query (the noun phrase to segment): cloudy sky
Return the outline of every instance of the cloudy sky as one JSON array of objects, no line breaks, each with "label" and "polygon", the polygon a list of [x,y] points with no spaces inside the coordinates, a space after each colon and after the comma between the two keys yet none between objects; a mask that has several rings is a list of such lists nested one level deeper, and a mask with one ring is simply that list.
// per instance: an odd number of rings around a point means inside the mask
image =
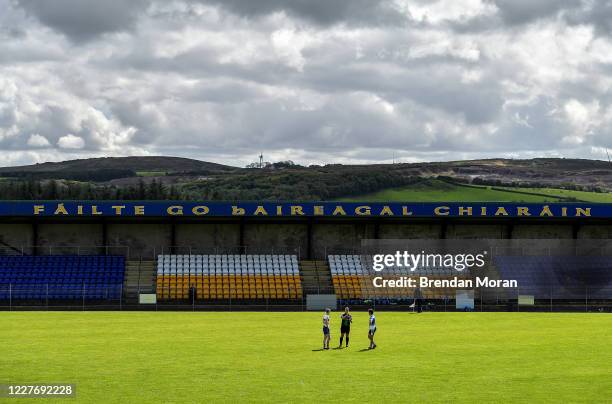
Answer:
[{"label": "cloudy sky", "polygon": [[606,159],[606,147],[612,147],[612,0],[103,0],[0,0],[0,166],[94,156],[173,155],[239,165],[254,161],[261,151],[268,161],[290,159],[302,163],[390,162],[393,158],[405,162],[491,157],[561,156]]}]

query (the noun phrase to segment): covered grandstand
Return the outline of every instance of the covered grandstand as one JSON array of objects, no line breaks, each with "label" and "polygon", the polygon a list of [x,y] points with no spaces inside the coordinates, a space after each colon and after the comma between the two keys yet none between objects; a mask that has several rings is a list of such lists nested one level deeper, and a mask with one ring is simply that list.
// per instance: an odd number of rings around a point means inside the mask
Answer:
[{"label": "covered grandstand", "polygon": [[[363,244],[373,240],[540,240],[557,240],[577,243],[612,239],[612,206],[601,204],[466,204],[447,203],[425,204],[369,204],[325,202],[299,203],[91,202],[0,202],[0,307],[11,309],[41,307],[54,308],[181,309],[273,309],[302,310],[308,308],[308,296],[333,295],[338,304],[373,305],[389,309],[407,309],[417,298],[425,301],[431,310],[452,309],[456,297],[456,288],[415,288],[377,289],[372,285],[371,252]],[[609,310],[612,299],[612,254],[605,248],[586,260],[578,254],[548,256],[541,252],[498,252],[487,269],[490,276],[520,279],[525,287],[520,290],[475,289],[476,308],[483,310],[518,310],[520,295],[532,296],[536,304],[527,309],[550,309]],[[483,273],[468,271],[457,274],[446,267],[406,270],[395,268],[385,272],[388,277],[425,276],[432,279],[473,279]]]}]

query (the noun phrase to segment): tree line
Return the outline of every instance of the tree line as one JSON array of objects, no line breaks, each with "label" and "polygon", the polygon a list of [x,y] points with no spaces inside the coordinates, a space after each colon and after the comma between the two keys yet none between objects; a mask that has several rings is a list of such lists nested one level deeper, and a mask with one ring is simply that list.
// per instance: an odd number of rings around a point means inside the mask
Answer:
[{"label": "tree line", "polygon": [[146,184],[142,179],[136,185],[122,186],[58,180],[36,180],[30,179],[26,181],[13,180],[7,181],[0,181],[0,199],[5,200],[169,200],[180,199],[180,194],[174,185],[168,186],[154,179]]},{"label": "tree line", "polygon": [[259,170],[237,174],[210,177],[173,184],[165,184],[159,179],[139,179],[136,183],[128,185],[106,184],[62,180],[8,179],[0,181],[0,199],[7,200],[223,200],[227,201],[238,200],[329,200],[344,197],[365,194],[388,188],[408,185],[420,181],[419,177],[407,176],[395,171],[362,168],[349,170],[285,170],[274,172]]}]

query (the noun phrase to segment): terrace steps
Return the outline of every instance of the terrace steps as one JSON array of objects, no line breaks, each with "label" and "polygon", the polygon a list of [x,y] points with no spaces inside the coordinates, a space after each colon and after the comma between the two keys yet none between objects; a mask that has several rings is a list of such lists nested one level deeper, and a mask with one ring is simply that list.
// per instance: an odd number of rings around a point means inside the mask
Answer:
[{"label": "terrace steps", "polygon": [[333,294],[334,292],[330,269],[326,261],[316,260],[301,260],[299,267],[304,293],[305,295],[310,294]]},{"label": "terrace steps", "polygon": [[132,260],[126,262],[126,274],[124,284],[124,297],[129,301],[138,301],[139,293],[155,293],[156,269],[155,261],[151,260]]}]

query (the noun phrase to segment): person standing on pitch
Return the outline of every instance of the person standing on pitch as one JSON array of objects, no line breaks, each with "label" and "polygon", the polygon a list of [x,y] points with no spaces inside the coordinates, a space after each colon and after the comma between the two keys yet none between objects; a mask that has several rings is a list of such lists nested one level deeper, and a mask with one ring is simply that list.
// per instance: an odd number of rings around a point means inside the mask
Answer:
[{"label": "person standing on pitch", "polygon": [[374,335],[376,331],[377,327],[376,326],[376,319],[373,313],[373,309],[369,309],[368,312],[370,317],[369,318],[369,326],[368,337],[370,341],[369,349],[373,349],[377,346],[374,341]]},{"label": "person standing on pitch", "polygon": [[352,321],[352,316],[349,312],[349,308],[347,305],[344,312],[341,316],[341,331],[340,329],[341,335],[340,340],[338,348],[341,348],[344,336],[346,335],[346,346],[348,349],[349,343],[349,339],[350,329]]},{"label": "person standing on pitch", "polygon": [[330,310],[331,309],[327,308],[325,309],[325,313],[323,316],[323,336],[324,334],[323,343],[323,349],[329,349],[330,333]]},{"label": "person standing on pitch", "polygon": [[414,300],[414,304],[416,308],[417,313],[421,313],[422,311],[423,299],[423,295],[421,290],[418,286],[415,290]]}]

